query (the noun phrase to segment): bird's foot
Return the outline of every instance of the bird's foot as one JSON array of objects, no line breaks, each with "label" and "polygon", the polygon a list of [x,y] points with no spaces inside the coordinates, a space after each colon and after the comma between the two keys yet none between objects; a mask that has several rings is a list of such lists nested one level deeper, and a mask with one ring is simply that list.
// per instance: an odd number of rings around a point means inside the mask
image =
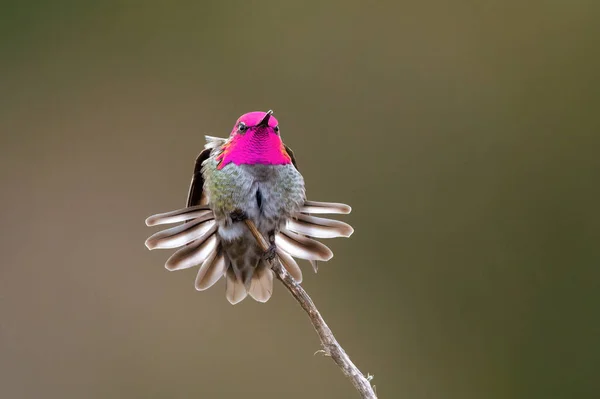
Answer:
[{"label": "bird's foot", "polygon": [[276,255],[276,250],[277,248],[275,242],[275,233],[276,232],[272,231],[268,233],[269,245],[270,243],[269,248],[265,251],[264,256],[267,261],[270,261],[274,259]]},{"label": "bird's foot", "polygon": [[264,253],[264,258],[268,261],[272,261],[276,256],[276,250],[277,248],[275,244],[273,243],[271,243],[269,247]]},{"label": "bird's foot", "polygon": [[234,222],[242,222],[248,219],[248,217],[246,213],[240,209],[236,209],[236,210],[230,213],[230,217],[233,223]]}]

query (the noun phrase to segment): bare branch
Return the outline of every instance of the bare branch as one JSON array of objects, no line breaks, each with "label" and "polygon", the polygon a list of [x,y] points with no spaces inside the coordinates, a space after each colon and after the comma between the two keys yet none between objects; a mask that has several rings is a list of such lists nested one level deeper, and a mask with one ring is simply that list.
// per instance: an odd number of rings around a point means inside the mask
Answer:
[{"label": "bare branch", "polygon": [[[270,261],[272,269],[276,276],[284,285],[308,315],[321,341],[324,353],[332,358],[342,371],[350,380],[363,399],[378,399],[373,388],[370,383],[371,376],[365,377],[354,364],[344,350],[337,341],[314,304],[312,300],[306,292],[294,279],[281,264],[281,263],[274,260]],[[264,251],[268,250],[269,244],[250,219],[244,221],[259,245]]]}]

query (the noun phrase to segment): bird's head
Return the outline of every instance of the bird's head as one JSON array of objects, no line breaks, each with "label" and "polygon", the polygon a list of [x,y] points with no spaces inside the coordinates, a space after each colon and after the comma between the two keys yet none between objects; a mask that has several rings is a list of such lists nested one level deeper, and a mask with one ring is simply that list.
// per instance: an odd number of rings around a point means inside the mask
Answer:
[{"label": "bird's head", "polygon": [[223,152],[216,158],[220,162],[218,168],[220,169],[230,163],[238,165],[245,164],[255,165],[253,164],[277,165],[290,164],[291,160],[280,137],[278,121],[272,116],[273,111],[269,110],[268,112],[252,112],[244,114],[236,121],[227,143],[223,145]]}]

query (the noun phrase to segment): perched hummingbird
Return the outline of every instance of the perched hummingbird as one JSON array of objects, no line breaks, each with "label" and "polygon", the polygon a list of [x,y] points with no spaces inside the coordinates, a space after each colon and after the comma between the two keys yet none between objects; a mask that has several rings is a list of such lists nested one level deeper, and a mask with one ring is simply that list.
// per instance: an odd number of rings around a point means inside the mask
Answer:
[{"label": "perched hummingbird", "polygon": [[[298,282],[302,282],[302,273],[293,257],[309,260],[316,272],[316,261],[328,261],[333,255],[330,249],[312,238],[349,237],[353,232],[352,227],[343,222],[311,216],[310,213],[325,213],[348,214],[352,209],[346,204],[306,201],[304,180],[298,169],[293,151],[281,140],[279,124],[272,111],[246,113],[237,120],[228,139],[206,136],[207,144],[196,160],[193,177],[189,189],[186,208],[149,217],[145,223],[149,225],[184,222],[182,225],[159,232],[147,239],[146,246],[150,249],[183,247],[168,259],[165,266],[170,271],[201,265],[196,281],[196,289],[203,290],[213,285],[222,277],[226,276],[226,298],[234,305],[249,295],[258,302],[266,302],[271,296],[273,288],[273,273],[268,262],[276,257]],[[245,223],[249,218],[271,245],[266,252],[261,249]]]}]

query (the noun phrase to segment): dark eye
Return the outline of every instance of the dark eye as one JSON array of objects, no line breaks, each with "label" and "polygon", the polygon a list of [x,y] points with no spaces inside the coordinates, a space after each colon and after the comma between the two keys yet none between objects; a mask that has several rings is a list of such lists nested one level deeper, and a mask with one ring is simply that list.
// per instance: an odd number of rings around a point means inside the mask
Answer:
[{"label": "dark eye", "polygon": [[240,122],[238,125],[238,131],[242,133],[244,133],[247,129],[247,127],[245,123],[244,122]]},{"label": "dark eye", "polygon": [[275,126],[274,129],[275,132],[278,133],[279,133],[279,126]]}]

